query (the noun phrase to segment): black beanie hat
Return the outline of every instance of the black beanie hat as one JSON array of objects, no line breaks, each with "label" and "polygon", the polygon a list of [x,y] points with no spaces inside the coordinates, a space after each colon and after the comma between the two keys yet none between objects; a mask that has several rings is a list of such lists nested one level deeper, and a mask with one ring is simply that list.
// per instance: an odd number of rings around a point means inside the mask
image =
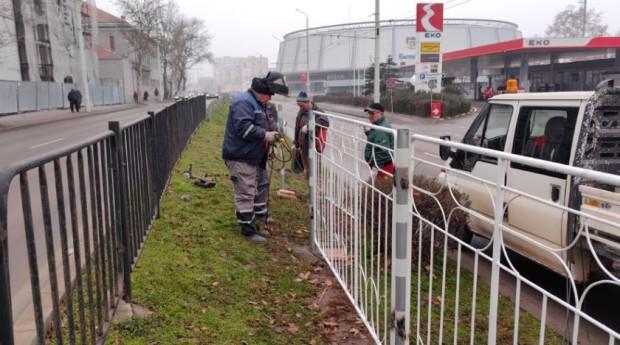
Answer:
[{"label": "black beanie hat", "polygon": [[251,89],[259,93],[267,95],[274,95],[274,92],[271,91],[268,86],[267,81],[265,78],[260,78],[256,77],[252,79]]}]

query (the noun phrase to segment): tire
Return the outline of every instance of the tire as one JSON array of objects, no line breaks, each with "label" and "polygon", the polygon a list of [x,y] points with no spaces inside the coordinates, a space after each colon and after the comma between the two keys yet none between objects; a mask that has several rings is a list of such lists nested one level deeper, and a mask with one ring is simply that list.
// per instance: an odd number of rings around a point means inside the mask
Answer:
[{"label": "tire", "polygon": [[457,225],[457,226],[456,230],[454,234],[457,238],[466,244],[470,244],[473,238],[473,233],[469,228],[468,224],[466,222],[462,222]]}]

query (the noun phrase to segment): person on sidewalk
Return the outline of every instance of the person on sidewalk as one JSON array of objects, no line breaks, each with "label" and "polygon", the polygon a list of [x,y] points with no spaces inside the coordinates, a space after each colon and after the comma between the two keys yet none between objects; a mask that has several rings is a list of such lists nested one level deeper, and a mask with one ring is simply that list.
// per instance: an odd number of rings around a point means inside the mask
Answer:
[{"label": "person on sidewalk", "polygon": [[70,106],[71,112],[75,112],[73,111],[79,112],[81,105],[82,100],[82,96],[81,92],[77,89],[71,89],[68,94],[68,101],[70,102]]},{"label": "person on sidewalk", "polygon": [[146,89],[143,94],[143,99],[144,101],[148,101],[149,93]]},{"label": "person on sidewalk", "polygon": [[251,87],[247,91],[238,95],[231,101],[222,148],[222,157],[229,170],[234,192],[234,201],[237,220],[240,225],[241,235],[253,243],[261,244],[266,243],[266,237],[270,236],[269,231],[261,230],[255,216],[254,205],[257,190],[257,182],[260,175],[260,169],[266,169],[269,142],[275,142],[278,136],[278,131],[268,130],[269,126],[266,111],[266,104],[274,94],[288,95],[288,90],[283,75],[277,72],[269,72],[264,78],[253,77]]},{"label": "person on sidewalk", "polygon": [[[259,176],[257,184],[257,192],[254,201],[254,211],[256,218],[263,221],[266,224],[272,224],[276,222],[269,214],[268,205],[268,195],[270,188],[270,172],[266,165],[265,168],[259,168]],[[282,137],[284,134],[284,129],[279,126],[277,121],[278,115],[277,109],[272,102],[267,102],[266,111],[268,122],[268,131],[277,131]],[[271,142],[268,149],[268,156],[273,154],[274,145]]]},{"label": "person on sidewalk", "polygon": [[[377,167],[378,171],[377,178],[385,178],[389,176],[388,173],[393,175],[394,171],[393,160],[392,156],[388,149],[393,149],[394,145],[394,139],[392,133],[382,131],[374,129],[369,129],[366,133],[368,143],[365,145],[365,159],[371,168]],[[384,107],[379,103],[374,103],[363,110],[368,113],[370,123],[377,126],[392,128],[389,122],[384,116]]]},{"label": "person on sidewalk", "polygon": [[[295,157],[301,157],[306,182],[309,180],[309,147],[310,147],[308,131],[309,111],[320,112],[325,112],[311,101],[306,92],[302,91],[298,94],[297,103],[299,110],[295,122],[294,139],[293,144],[295,148]],[[327,117],[317,113],[315,116],[315,148],[317,152],[322,153],[325,147],[327,139],[327,130],[329,126],[329,121]]]},{"label": "person on sidewalk", "polygon": [[138,95],[137,91],[134,91],[133,96],[134,101],[137,105],[138,101]]}]

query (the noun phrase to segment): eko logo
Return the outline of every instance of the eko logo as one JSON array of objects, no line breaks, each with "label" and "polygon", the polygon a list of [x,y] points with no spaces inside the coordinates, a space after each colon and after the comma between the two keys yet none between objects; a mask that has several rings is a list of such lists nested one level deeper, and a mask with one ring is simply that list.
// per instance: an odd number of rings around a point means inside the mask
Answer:
[{"label": "eko logo", "polygon": [[416,32],[443,32],[443,3],[417,3],[416,28]]}]

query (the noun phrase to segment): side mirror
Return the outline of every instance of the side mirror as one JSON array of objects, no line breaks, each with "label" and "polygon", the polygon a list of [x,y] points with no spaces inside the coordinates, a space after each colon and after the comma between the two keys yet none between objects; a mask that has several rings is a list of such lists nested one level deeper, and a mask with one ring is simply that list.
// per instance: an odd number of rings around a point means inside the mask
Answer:
[{"label": "side mirror", "polygon": [[[441,145],[439,147],[439,155],[442,160],[445,161],[449,158],[454,157],[454,153],[452,152],[450,147]],[[449,141],[451,140],[450,136],[441,136],[440,139],[444,140]]]}]

